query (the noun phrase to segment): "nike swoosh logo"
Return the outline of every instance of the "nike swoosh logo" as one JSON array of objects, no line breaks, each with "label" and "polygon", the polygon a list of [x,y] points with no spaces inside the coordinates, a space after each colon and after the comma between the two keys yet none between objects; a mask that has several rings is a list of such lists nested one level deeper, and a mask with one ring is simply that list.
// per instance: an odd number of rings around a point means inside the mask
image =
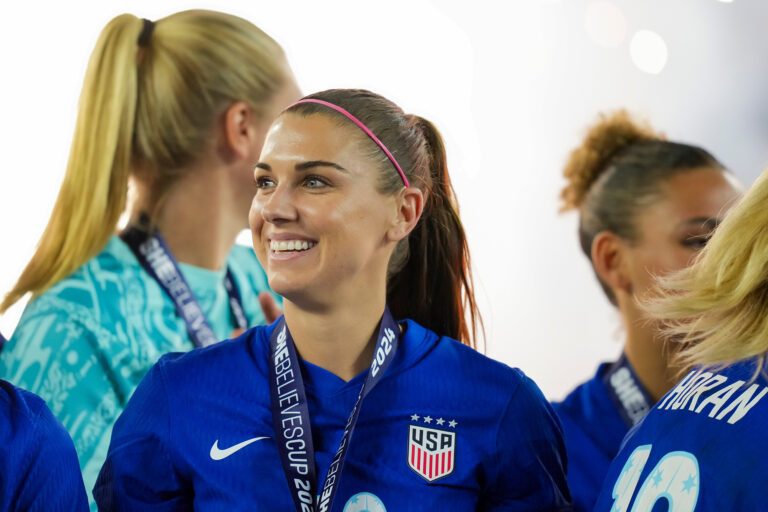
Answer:
[{"label": "nike swoosh logo", "polygon": [[216,460],[221,460],[226,458],[245,447],[254,442],[265,439],[269,439],[269,437],[255,437],[257,438],[252,438],[225,449],[220,449],[218,446],[218,440],[216,440],[211,448],[210,453],[211,459]]}]

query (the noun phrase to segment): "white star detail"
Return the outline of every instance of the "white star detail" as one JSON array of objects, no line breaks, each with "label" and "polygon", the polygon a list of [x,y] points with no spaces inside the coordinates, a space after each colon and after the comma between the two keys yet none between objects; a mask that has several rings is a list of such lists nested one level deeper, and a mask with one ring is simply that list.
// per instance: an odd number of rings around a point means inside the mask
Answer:
[{"label": "white star detail", "polygon": [[452,428],[455,428],[457,424],[458,423],[454,420],[452,420],[449,422],[449,426]]},{"label": "white star detail", "polygon": [[436,424],[439,425],[443,425],[445,422],[446,421],[441,418],[439,418],[436,420]]},{"label": "white star detail", "polygon": [[418,421],[420,417],[419,415],[415,414],[414,413],[411,417],[411,420],[414,421]]},{"label": "white star detail", "polygon": [[425,423],[429,423],[428,424],[432,422],[432,418],[429,416],[427,416],[423,418]]}]

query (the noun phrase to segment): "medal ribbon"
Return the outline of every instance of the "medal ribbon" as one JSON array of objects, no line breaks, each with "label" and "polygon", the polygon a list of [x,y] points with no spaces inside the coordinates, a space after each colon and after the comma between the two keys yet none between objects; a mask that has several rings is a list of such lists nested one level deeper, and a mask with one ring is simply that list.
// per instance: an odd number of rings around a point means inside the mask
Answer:
[{"label": "medal ribbon", "polygon": [[[177,312],[184,321],[190,338],[196,347],[204,347],[219,341],[212,329],[200,305],[180,270],[176,261],[163,237],[157,231],[151,236],[144,231],[131,226],[121,234],[121,238],[129,247],[141,265],[173,301]],[[243,311],[241,298],[230,269],[228,267],[224,283],[229,299],[231,311],[238,329],[246,330],[249,326]]]},{"label": "medal ribbon", "polygon": [[347,420],[339,446],[326,475],[322,488],[318,490],[309,409],[295,345],[283,317],[278,321],[270,340],[270,387],[273,425],[283,468],[296,510],[300,512],[329,512],[339,483],[347,452],[363,400],[379,382],[394,357],[399,343],[400,329],[386,306],[378,331],[373,359],[357,398],[356,402]]},{"label": "medal ribbon", "polygon": [[610,366],[607,372],[602,378],[610,396],[627,427],[631,428],[649,411],[654,402],[652,398],[640,381],[628,361],[624,353],[621,358]]}]

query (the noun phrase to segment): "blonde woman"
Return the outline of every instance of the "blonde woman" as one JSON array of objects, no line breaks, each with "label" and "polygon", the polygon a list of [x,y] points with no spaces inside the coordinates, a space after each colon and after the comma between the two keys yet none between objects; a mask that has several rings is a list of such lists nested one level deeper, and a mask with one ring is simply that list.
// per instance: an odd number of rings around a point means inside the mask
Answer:
[{"label": "blonde woman", "polygon": [[[256,190],[252,173],[271,120],[299,94],[281,47],[253,24],[234,16],[210,11],[185,11],[153,22],[125,14],[112,19],[101,33],[88,65],[68,166],[52,215],[34,256],[0,307],[3,311],[29,292],[32,298],[1,357],[0,376],[41,396],[73,437],[89,491],[105,457],[112,426],[141,378],[161,355],[170,351],[184,351],[232,336],[232,332],[265,322],[257,294],[268,289],[265,275],[251,248],[233,247],[237,233],[247,227],[248,210]],[[128,229],[117,235],[118,219],[125,210],[129,179],[136,187]]]},{"label": "blonde woman", "polygon": [[573,151],[564,172],[568,182],[562,193],[564,209],[578,210],[580,243],[607,298],[618,310],[625,333],[623,352],[618,360],[601,364],[593,378],[577,387],[561,402],[553,404],[561,419],[568,452],[568,478],[576,512],[592,510],[611,460],[618,453],[622,440],[631,427],[675,384],[678,368],[671,364],[672,353],[665,347],[653,324],[647,321],[639,301],[655,292],[654,276],[685,268],[705,244],[727,210],[741,196],[741,187],[730,172],[703,148],[668,140],[624,111],[602,115],[590,129],[581,145]]},{"label": "blonde woman", "polygon": [[625,441],[621,451],[611,466],[595,510],[656,510],[655,506],[677,511],[752,511],[765,509],[765,476],[768,472],[766,429],[768,425],[768,382],[765,365],[768,352],[768,172],[764,172],[738,206],[729,213],[693,266],[662,281],[664,296],[649,305],[649,310],[663,325],[670,342],[677,350],[677,363],[690,370],[674,388],[663,397]]}]

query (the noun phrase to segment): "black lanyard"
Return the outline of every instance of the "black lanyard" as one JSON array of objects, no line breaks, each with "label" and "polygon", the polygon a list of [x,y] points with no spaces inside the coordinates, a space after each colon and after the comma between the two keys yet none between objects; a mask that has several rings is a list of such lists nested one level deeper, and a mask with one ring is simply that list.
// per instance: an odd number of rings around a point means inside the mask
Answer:
[{"label": "black lanyard", "polygon": [[399,343],[400,330],[386,307],[380,325],[373,359],[355,404],[347,420],[339,447],[329,467],[322,489],[318,491],[314,452],[308,404],[298,359],[293,340],[283,317],[279,320],[272,334],[270,342],[270,383],[272,418],[282,465],[296,509],[300,512],[329,512],[339,483],[345,458],[363,400],[380,380],[394,357]]},{"label": "black lanyard", "polygon": [[[176,261],[162,236],[156,231],[151,235],[136,227],[130,227],[121,234],[122,240],[126,243],[142,266],[172,300],[179,315],[185,322],[189,336],[196,347],[204,347],[219,341],[186,280],[180,270]],[[248,329],[248,323],[244,315],[241,298],[230,269],[226,269],[225,285],[231,310],[238,329]]]},{"label": "black lanyard", "polygon": [[0,351],[1,353],[4,347],[7,342],[6,337],[5,339],[1,332],[0,335]]},{"label": "black lanyard", "polygon": [[623,353],[621,358],[610,366],[607,372],[602,378],[610,396],[616,407],[622,419],[629,428],[635,425],[650,409],[654,401],[637,377],[626,357]]}]

